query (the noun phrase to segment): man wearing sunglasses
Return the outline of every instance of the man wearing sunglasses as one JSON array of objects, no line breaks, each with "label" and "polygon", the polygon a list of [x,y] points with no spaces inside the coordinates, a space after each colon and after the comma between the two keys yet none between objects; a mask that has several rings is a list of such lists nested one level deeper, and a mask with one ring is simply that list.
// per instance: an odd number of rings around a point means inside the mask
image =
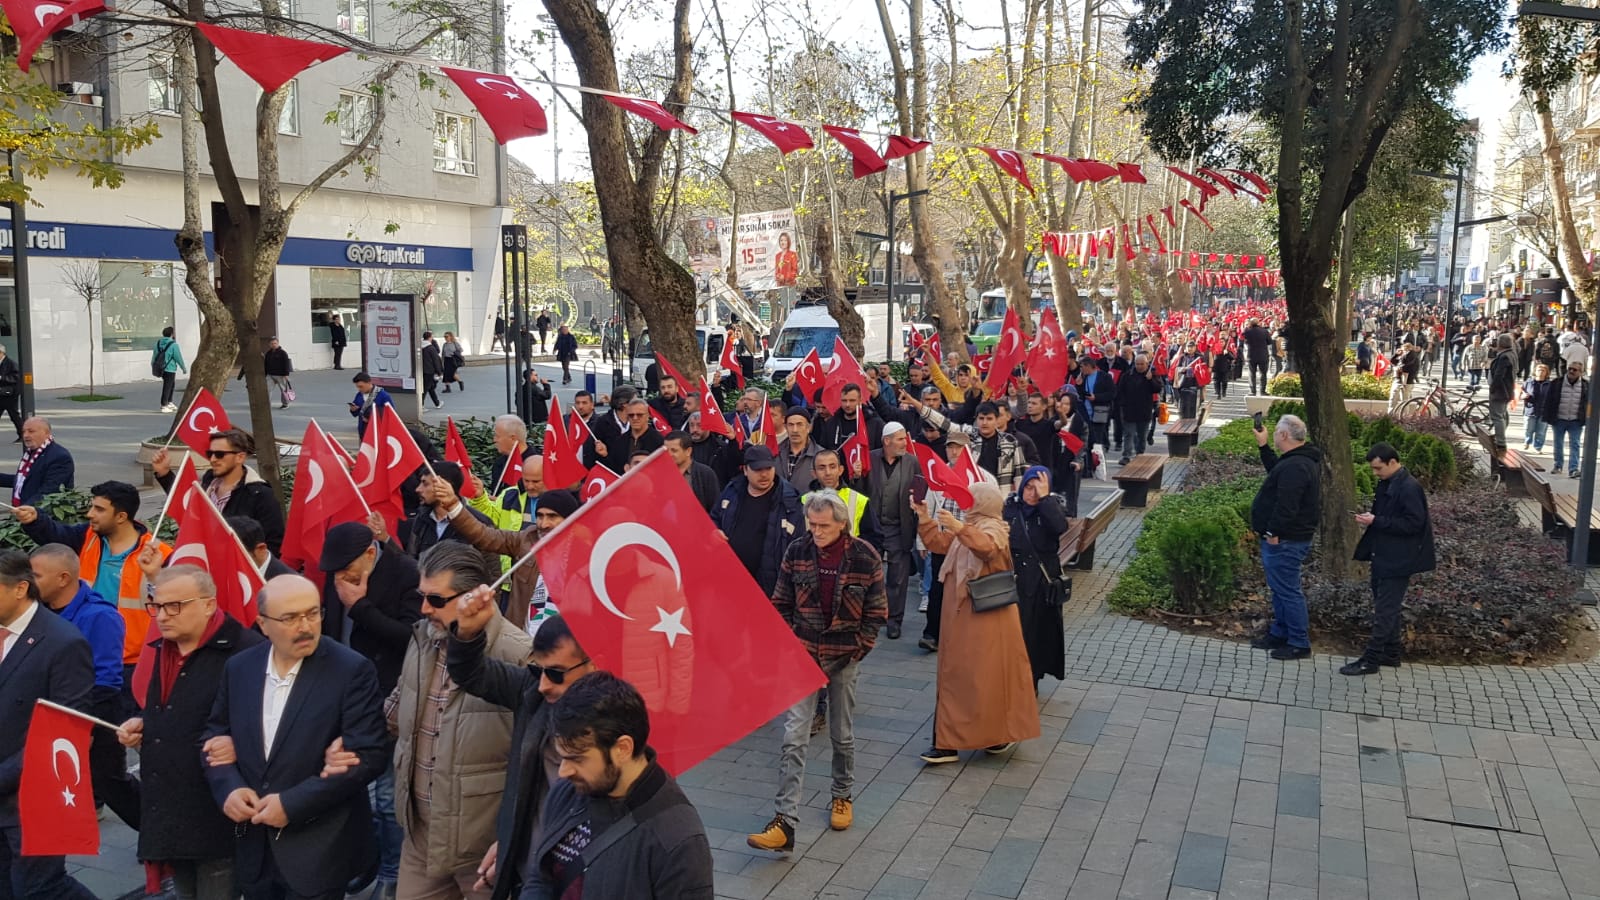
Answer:
[{"label": "man wearing sunglasses", "polygon": [[[208,452],[209,470],[201,474],[200,484],[209,499],[227,516],[249,516],[261,524],[268,546],[274,554],[280,553],[285,527],[282,511],[270,486],[244,462],[255,450],[254,438],[242,429],[231,428],[211,434]],[[152,460],[152,470],[164,491],[170,492],[176,479],[172,471],[172,460],[167,449],[162,448]]]},{"label": "man wearing sunglasses", "polygon": [[554,746],[551,718],[552,707],[574,683],[597,670],[559,614],[546,620],[532,640],[531,664],[520,666],[489,657],[490,625],[498,615],[493,595],[484,587],[457,598],[458,609],[447,651],[448,676],[466,693],[514,711],[508,770],[496,826],[496,840],[480,863],[478,887],[493,886],[492,900],[506,900],[520,895],[524,868],[536,824],[550,789],[559,776],[560,758]]},{"label": "man wearing sunglasses", "polygon": [[609,467],[620,474],[636,452],[650,453],[662,446],[663,438],[653,425],[650,414],[650,407],[644,400],[636,398],[629,401],[622,411],[626,424],[624,429],[607,440],[607,449],[602,461]]}]

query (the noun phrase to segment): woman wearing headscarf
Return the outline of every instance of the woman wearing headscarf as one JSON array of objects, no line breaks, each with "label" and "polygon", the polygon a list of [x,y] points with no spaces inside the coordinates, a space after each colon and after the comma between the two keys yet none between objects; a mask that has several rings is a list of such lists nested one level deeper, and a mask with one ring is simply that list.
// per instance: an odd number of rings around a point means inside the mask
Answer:
[{"label": "woman wearing headscarf", "polygon": [[1036,696],[1040,679],[1046,674],[1064,680],[1064,631],[1061,606],[1067,599],[1068,588],[1061,569],[1058,552],[1060,538],[1069,528],[1067,515],[1056,498],[1051,495],[1050,471],[1041,465],[1026,470],[1017,491],[1005,501],[1004,516],[1008,526],[1018,597],[1017,605],[1023,638],[1031,665]]},{"label": "woman wearing headscarf", "polygon": [[[1052,473],[1052,485],[1067,499],[1067,515],[1078,516],[1078,504],[1082,474],[1089,450],[1089,424],[1085,419],[1078,404],[1076,391],[1068,387],[1055,401],[1055,420],[1057,448],[1054,457],[1054,469]],[[1077,438],[1077,451],[1073,451],[1061,434],[1063,430]]]},{"label": "woman wearing headscarf", "polygon": [[931,552],[946,554],[939,575],[945,589],[941,620],[933,746],[920,757],[931,765],[959,761],[959,750],[983,749],[994,755],[1011,751],[1016,742],[1040,736],[1040,722],[1016,603],[981,613],[973,609],[968,585],[977,578],[1012,569],[1009,531],[1002,517],[1004,495],[998,486],[984,481],[968,487],[975,501],[962,520],[943,508],[934,517],[926,503],[916,505],[921,540]]}]

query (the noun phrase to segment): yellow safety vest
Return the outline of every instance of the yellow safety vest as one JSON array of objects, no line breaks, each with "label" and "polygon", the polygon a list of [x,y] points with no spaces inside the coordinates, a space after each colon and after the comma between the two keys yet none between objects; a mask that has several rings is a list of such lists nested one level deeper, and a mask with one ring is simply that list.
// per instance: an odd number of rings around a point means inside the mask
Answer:
[{"label": "yellow safety vest", "polygon": [[[860,538],[860,525],[868,500],[865,496],[847,487],[840,487],[836,492],[845,503],[851,515],[850,533],[852,537]],[[802,497],[803,504],[814,496],[816,492],[809,492]]]}]

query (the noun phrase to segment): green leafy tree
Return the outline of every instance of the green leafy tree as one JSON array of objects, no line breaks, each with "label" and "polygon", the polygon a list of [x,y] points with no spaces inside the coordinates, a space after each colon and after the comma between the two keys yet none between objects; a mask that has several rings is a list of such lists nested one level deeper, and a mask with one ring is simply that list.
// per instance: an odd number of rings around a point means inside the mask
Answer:
[{"label": "green leafy tree", "polygon": [[[1343,343],[1336,331],[1336,303],[1329,281],[1345,211],[1368,187],[1374,164],[1396,124],[1411,118],[1439,126],[1420,129],[1405,149],[1416,168],[1448,167],[1460,143],[1457,116],[1443,105],[1475,57],[1504,44],[1501,0],[1298,0],[1240,5],[1226,0],[1143,0],[1127,31],[1131,63],[1154,72],[1148,91],[1133,102],[1153,147],[1168,158],[1243,163],[1274,175],[1278,213],[1277,238],[1292,350],[1302,374],[1311,435],[1324,450],[1321,558],[1325,566],[1348,566],[1356,535],[1348,513],[1355,493],[1351,467],[1330,462],[1350,458],[1350,441],[1338,382]],[[1261,124],[1276,142],[1272,151],[1252,160],[1231,137],[1247,118]]]}]

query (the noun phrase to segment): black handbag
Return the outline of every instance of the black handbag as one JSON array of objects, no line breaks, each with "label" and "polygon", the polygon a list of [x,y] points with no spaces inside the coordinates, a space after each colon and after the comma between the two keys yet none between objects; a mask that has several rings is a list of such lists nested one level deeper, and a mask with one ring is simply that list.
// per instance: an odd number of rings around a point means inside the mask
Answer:
[{"label": "black handbag", "polygon": [[968,588],[971,605],[974,611],[979,613],[992,611],[1016,604],[1018,597],[1014,570],[1005,570],[968,581]]}]

